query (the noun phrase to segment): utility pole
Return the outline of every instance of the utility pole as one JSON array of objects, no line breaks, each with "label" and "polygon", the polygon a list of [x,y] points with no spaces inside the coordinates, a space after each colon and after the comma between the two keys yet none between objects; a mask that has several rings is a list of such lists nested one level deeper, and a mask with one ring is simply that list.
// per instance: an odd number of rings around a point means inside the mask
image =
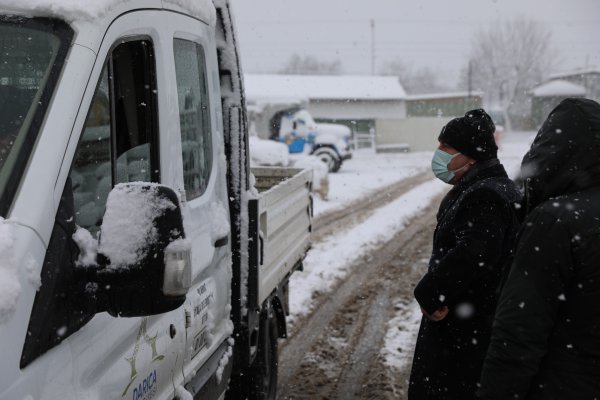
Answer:
[{"label": "utility pole", "polygon": [[371,75],[375,75],[375,21],[372,17],[370,21],[371,33]]},{"label": "utility pole", "polygon": [[469,101],[470,101],[472,93],[472,62],[473,61],[469,60],[468,67],[468,97]]}]

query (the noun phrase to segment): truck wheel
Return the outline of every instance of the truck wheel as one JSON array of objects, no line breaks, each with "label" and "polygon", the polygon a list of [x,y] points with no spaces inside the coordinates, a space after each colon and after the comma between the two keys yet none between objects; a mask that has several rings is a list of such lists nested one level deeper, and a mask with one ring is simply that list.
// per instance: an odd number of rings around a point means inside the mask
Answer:
[{"label": "truck wheel", "polygon": [[261,324],[261,328],[259,334],[259,341],[257,357],[250,371],[250,400],[275,400],[277,392],[278,362],[278,326],[276,317],[272,310],[269,310]]},{"label": "truck wheel", "polygon": [[327,164],[329,172],[333,173],[339,171],[341,165],[341,161],[338,155],[333,149],[325,147],[320,147],[312,153]]}]

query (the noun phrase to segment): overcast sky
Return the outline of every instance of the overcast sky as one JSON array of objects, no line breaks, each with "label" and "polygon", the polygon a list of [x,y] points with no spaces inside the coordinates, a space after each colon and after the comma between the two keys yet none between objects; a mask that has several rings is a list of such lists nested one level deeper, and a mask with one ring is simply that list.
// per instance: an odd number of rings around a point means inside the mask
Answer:
[{"label": "overcast sky", "polygon": [[312,55],[323,61],[341,60],[344,73],[355,74],[370,74],[372,41],[370,21],[375,21],[375,71],[379,70],[387,61],[400,60],[415,67],[427,66],[439,72],[449,84],[455,84],[460,70],[466,63],[472,38],[477,31],[501,20],[522,16],[530,17],[544,24],[552,33],[552,41],[561,57],[560,70],[588,67],[600,67],[600,0],[293,0],[232,0],[240,39],[243,67],[246,72],[278,72],[292,54]]}]

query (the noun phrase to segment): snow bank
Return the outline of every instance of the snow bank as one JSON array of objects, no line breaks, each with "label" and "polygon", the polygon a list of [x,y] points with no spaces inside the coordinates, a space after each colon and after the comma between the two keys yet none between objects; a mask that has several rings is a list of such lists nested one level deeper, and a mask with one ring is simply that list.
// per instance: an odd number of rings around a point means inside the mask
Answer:
[{"label": "snow bank", "polygon": [[19,282],[16,262],[13,249],[15,244],[11,224],[7,221],[0,217],[0,324],[6,322],[12,315],[16,308],[19,296],[21,292],[21,286]]},{"label": "snow bank", "polygon": [[98,251],[110,259],[110,268],[116,268],[136,264],[144,258],[146,249],[158,239],[158,231],[154,224],[155,219],[160,216],[168,209],[175,209],[176,205],[166,199],[157,197],[158,185],[140,182],[136,183],[118,184],[110,193],[107,200],[106,211],[101,229],[101,239]]},{"label": "snow bank", "polygon": [[384,347],[382,348],[381,352],[387,365],[402,370],[410,362],[414,350],[415,340],[418,333],[419,325],[422,315],[420,307],[414,299],[409,305],[403,302],[396,304],[396,316],[388,322],[388,330],[385,337]]}]

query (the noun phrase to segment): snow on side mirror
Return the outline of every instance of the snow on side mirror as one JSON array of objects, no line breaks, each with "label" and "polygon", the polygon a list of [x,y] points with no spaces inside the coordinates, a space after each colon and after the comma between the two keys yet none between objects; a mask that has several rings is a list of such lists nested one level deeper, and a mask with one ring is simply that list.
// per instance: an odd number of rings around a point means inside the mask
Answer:
[{"label": "snow on side mirror", "polygon": [[119,184],[110,192],[100,232],[99,255],[98,262],[105,267],[97,270],[96,277],[106,300],[105,309],[112,315],[129,317],[152,315],[170,311],[179,307],[185,300],[186,293],[191,285],[190,244],[185,238],[181,211],[176,193],[168,187],[157,184],[136,182]]}]

